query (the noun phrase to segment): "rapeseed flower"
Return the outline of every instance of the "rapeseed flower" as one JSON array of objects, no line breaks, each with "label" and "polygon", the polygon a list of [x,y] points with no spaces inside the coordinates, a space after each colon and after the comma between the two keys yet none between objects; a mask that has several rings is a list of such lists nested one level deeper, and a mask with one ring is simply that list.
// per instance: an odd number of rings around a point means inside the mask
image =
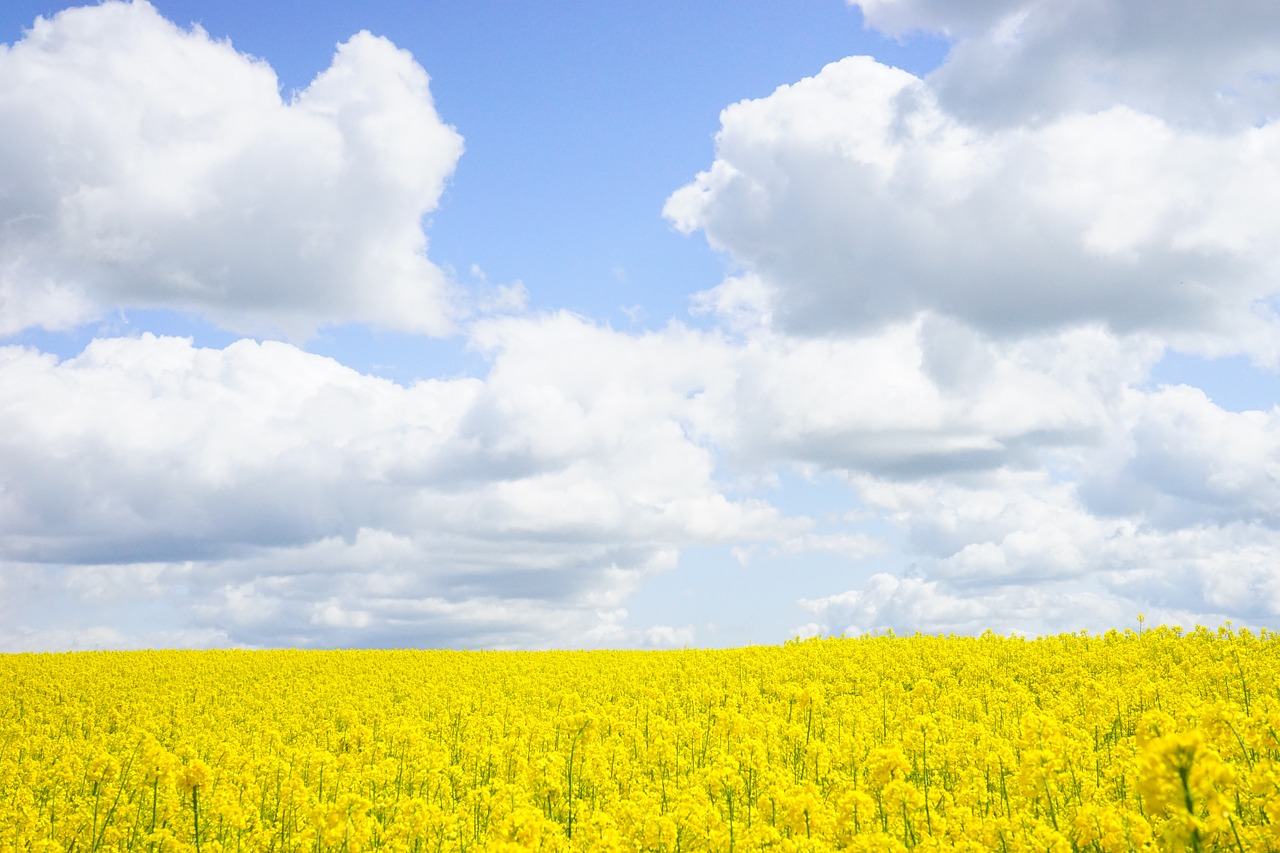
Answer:
[{"label": "rapeseed flower", "polygon": [[1280,646],[1275,635],[1230,630],[1182,632],[1142,625],[1142,631],[1040,638],[870,637],[708,651],[495,653],[415,652],[170,652],[0,656],[0,752],[0,852],[65,851],[513,851],[715,851],[1117,851],[1280,851]]}]

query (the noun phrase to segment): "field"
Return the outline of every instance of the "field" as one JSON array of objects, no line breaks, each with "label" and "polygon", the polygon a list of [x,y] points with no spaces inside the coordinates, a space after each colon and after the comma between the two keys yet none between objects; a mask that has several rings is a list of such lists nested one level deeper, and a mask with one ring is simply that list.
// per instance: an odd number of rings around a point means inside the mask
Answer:
[{"label": "field", "polygon": [[982,851],[1279,850],[1280,841],[1280,635],[1202,628],[1040,638],[889,636],[797,642],[778,647],[658,652],[231,651],[0,655],[0,851],[504,851],[527,850],[694,851]]}]

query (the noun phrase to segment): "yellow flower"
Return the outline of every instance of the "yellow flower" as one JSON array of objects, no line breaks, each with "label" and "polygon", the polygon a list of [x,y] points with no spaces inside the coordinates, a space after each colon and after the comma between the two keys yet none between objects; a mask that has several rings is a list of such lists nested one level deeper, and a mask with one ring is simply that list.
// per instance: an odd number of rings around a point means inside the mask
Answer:
[{"label": "yellow flower", "polygon": [[212,778],[212,772],[208,765],[198,757],[186,763],[181,769],[177,778],[179,790],[185,794],[191,793],[193,789],[203,789],[207,788]]},{"label": "yellow flower", "polygon": [[1188,633],[1144,626],[1143,630],[1037,638],[888,636],[800,642],[778,647],[662,652],[457,653],[453,652],[153,652],[46,656],[0,655],[0,683],[13,687],[0,698],[0,851],[69,849],[189,851],[350,849],[513,851],[891,851],[1068,850],[1115,851],[1280,849],[1280,635],[1201,629]]}]

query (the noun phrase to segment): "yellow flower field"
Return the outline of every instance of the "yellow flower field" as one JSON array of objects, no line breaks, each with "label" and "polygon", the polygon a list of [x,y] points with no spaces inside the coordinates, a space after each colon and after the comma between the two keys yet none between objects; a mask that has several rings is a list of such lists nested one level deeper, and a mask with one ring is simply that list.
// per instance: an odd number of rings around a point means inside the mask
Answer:
[{"label": "yellow flower field", "polygon": [[889,636],[798,642],[779,647],[651,652],[230,651],[0,655],[0,851],[356,851],[824,851],[981,851],[1280,850],[1280,635],[1247,632],[1159,630],[1040,638]]}]

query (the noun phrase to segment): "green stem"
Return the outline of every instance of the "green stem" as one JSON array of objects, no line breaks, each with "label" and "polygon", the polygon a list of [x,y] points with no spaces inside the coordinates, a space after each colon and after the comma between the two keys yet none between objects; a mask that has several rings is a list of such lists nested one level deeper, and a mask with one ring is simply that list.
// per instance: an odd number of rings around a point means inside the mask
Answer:
[{"label": "green stem", "polygon": [[[1189,766],[1187,767],[1178,767],[1178,773],[1183,789],[1185,807],[1194,820],[1195,813],[1193,797],[1189,787]],[[1193,826],[1190,840],[1193,853],[1202,853],[1202,846],[1198,827]]]}]

